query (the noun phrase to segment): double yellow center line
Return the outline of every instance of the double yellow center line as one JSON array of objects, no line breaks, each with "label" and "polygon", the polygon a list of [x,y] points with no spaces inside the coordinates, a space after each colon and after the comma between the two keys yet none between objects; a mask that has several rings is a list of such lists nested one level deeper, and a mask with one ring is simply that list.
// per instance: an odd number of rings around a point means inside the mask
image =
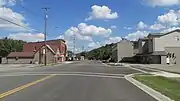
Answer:
[{"label": "double yellow center line", "polygon": [[52,74],[50,75],[40,79],[27,84],[21,86],[14,89],[8,91],[0,94],[0,99],[4,98],[5,97],[15,93],[29,87],[39,83],[52,77],[56,75],[57,74]]}]

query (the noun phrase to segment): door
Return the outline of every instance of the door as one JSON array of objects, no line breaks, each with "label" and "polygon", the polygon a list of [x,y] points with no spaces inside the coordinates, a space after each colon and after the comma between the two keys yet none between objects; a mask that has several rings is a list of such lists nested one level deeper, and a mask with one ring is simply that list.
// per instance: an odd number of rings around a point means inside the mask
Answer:
[{"label": "door", "polygon": [[0,57],[0,65],[2,62],[2,57]]}]

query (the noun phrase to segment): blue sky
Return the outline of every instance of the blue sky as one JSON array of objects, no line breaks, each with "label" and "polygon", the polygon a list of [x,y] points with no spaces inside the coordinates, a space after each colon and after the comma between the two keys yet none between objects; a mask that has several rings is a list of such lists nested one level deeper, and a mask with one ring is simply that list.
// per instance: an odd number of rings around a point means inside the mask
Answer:
[{"label": "blue sky", "polygon": [[157,32],[167,32],[179,28],[180,20],[180,12],[179,10],[180,0],[112,0],[50,0],[0,0],[0,17],[16,23],[24,27],[19,27],[17,26],[2,20],[0,20],[0,30],[1,32],[0,37],[7,37],[15,39],[21,39],[27,41],[38,41],[43,40],[44,24],[43,15],[44,17],[44,12],[41,8],[45,7],[49,7],[50,9],[48,12],[48,39],[54,39],[61,38],[65,39],[70,51],[73,47],[72,39],[74,34],[76,38],[76,52],[82,51],[81,48],[83,45],[87,51],[88,50],[99,47],[106,44],[114,43],[120,41],[122,37],[124,37],[130,40],[136,40],[140,37],[145,37],[148,33]]}]

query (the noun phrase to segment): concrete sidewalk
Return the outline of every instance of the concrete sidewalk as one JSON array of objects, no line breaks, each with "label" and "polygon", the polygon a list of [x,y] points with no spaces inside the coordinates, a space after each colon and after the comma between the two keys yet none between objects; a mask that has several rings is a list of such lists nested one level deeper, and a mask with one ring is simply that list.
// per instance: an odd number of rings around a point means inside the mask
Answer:
[{"label": "concrete sidewalk", "polygon": [[180,66],[176,65],[169,65],[155,64],[126,64],[128,65],[135,66],[139,66],[143,68],[151,68],[152,69],[165,71],[169,72],[176,73],[180,74]]},{"label": "concrete sidewalk", "polygon": [[28,68],[41,66],[37,64],[0,64],[0,68]]}]

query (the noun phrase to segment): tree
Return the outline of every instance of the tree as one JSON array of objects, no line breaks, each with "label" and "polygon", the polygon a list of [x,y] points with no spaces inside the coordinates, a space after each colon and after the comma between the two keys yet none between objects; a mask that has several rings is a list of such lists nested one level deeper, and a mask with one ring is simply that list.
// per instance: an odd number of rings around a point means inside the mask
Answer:
[{"label": "tree", "polygon": [[21,52],[23,49],[23,44],[27,42],[20,40],[7,39],[9,38],[5,37],[4,39],[0,39],[0,56],[5,57],[11,52],[16,52],[14,51],[18,52]]},{"label": "tree", "polygon": [[117,44],[115,44],[111,43],[113,44],[108,44],[99,48],[95,49],[92,50],[86,53],[86,55],[88,58],[89,59],[95,59],[106,60],[110,60],[108,59],[112,58],[111,61],[116,61],[115,58],[116,58],[114,54],[113,56],[114,52],[116,52],[116,50]]}]

